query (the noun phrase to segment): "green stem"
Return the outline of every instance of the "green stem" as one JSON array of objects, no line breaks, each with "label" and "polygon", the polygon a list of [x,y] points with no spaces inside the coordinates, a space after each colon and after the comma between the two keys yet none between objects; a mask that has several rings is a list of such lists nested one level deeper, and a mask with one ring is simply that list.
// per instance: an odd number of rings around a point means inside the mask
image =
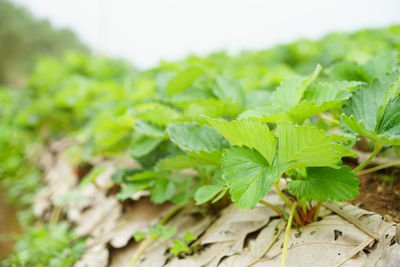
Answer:
[{"label": "green stem", "polygon": [[142,254],[151,243],[152,241],[153,240],[149,237],[148,237],[144,240],[143,240],[139,247],[137,251],[129,263],[128,267],[133,267],[135,264],[139,259]]},{"label": "green stem", "polygon": [[289,218],[286,229],[284,243],[282,253],[281,262],[280,266],[283,267],[285,267],[285,263],[287,254],[288,246],[289,236],[293,221],[293,219],[297,206],[297,202],[294,202],[291,208],[291,210]]},{"label": "green stem", "polygon": [[327,116],[322,113],[318,115],[321,117],[320,118],[330,122],[334,124],[340,125],[340,122],[339,121],[334,119]]},{"label": "green stem", "polygon": [[276,212],[284,221],[285,219],[284,215],[284,211],[277,206],[270,203],[264,200],[260,200],[260,203],[270,208]]},{"label": "green stem", "polygon": [[204,186],[205,185],[209,185],[210,183],[210,179],[207,177],[206,177],[204,173],[200,172],[199,171],[198,175]]},{"label": "green stem", "polygon": [[372,168],[366,169],[367,170],[362,170],[357,172],[357,175],[362,175],[370,173],[383,169],[395,166],[400,166],[400,161],[396,161],[388,163],[379,165]]},{"label": "green stem", "polygon": [[377,142],[373,151],[369,157],[357,167],[354,169],[353,170],[354,173],[356,173],[361,170],[377,155],[383,147],[383,143],[381,143]]},{"label": "green stem", "polygon": [[301,208],[304,214],[307,215],[307,208],[306,204],[307,204],[305,200],[303,199],[302,199],[298,201],[298,204]]},{"label": "green stem", "polygon": [[279,187],[279,181],[278,179],[275,183],[274,181],[275,188],[280,198],[291,208],[292,206],[292,204],[289,199],[286,198],[282,192]]},{"label": "green stem", "polygon": [[318,219],[320,209],[323,203],[323,201],[321,200],[319,201],[318,202],[316,206],[315,212],[312,219],[313,221],[317,221]]},{"label": "green stem", "polygon": [[[144,240],[143,240],[134,256],[132,258],[128,265],[129,267],[133,267],[143,253],[147,248],[149,246],[150,246],[153,240],[152,238],[148,237]],[[165,224],[168,220],[181,210],[184,206],[185,205],[177,205],[177,206],[170,210],[159,222],[160,226],[161,225]]]},{"label": "green stem", "polygon": [[296,209],[294,214],[294,218],[296,225],[300,226],[304,225],[304,224],[299,214],[298,213],[297,209]]},{"label": "green stem", "polygon": [[184,205],[177,205],[177,206],[170,210],[159,222],[159,224],[164,224],[172,217],[184,207]]},{"label": "green stem", "polygon": [[55,205],[51,214],[50,222],[49,223],[50,227],[54,227],[58,222],[61,212],[61,206],[59,205]]}]

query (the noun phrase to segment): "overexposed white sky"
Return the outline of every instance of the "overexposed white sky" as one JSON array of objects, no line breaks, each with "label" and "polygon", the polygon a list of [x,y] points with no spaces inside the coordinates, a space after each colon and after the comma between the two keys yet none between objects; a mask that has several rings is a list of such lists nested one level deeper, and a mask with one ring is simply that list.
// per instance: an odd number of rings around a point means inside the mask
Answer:
[{"label": "overexposed white sky", "polygon": [[189,54],[203,55],[217,50],[226,49],[231,52],[237,52],[246,49],[261,49],[305,37],[315,39],[333,31],[351,31],[368,27],[379,27],[400,24],[400,0],[263,0],[12,0],[25,6],[40,18],[48,18],[55,27],[68,27],[75,31],[79,37],[97,53],[104,54],[128,60],[140,68],[154,67],[161,59],[170,60],[178,60]]}]

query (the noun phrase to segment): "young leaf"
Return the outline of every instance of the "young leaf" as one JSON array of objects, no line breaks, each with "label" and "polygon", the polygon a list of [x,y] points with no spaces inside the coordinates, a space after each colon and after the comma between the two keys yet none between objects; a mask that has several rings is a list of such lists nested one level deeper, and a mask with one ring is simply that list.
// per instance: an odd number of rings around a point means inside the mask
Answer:
[{"label": "young leaf", "polygon": [[[305,119],[301,117],[308,116],[309,112],[301,114],[300,115],[301,109],[295,109],[302,99],[306,90],[317,77],[322,68],[319,64],[313,72],[309,77],[295,76],[291,77],[283,81],[274,93],[270,105],[258,108],[252,110],[248,110],[239,115],[239,119],[254,118],[261,118],[263,121],[276,123],[280,121],[287,120],[291,121],[296,120],[294,119],[290,110],[294,108],[293,113],[303,120]],[[320,108],[316,110],[312,110],[311,115],[320,110]],[[303,108],[307,108],[308,107],[302,104]]]},{"label": "young leaf", "polygon": [[192,234],[192,233],[188,231],[188,233],[187,231],[183,237],[183,241],[185,242],[189,242],[194,241],[198,238]]},{"label": "young leaf", "polygon": [[184,123],[182,124],[173,124],[168,126],[167,130],[170,136],[171,141],[175,143],[180,148],[188,153],[193,156],[216,161],[218,162],[221,156],[221,151],[225,148],[229,147],[227,140],[223,137],[214,129],[210,127],[206,126],[202,126],[196,123]]},{"label": "young leaf", "polygon": [[225,76],[217,76],[216,79],[215,84],[212,88],[213,93],[219,98],[222,99],[228,99],[238,103],[243,103],[244,99],[244,94],[243,90],[239,84],[236,81],[229,77]]},{"label": "young leaf", "polygon": [[223,136],[232,143],[238,146],[245,146],[257,149],[267,160],[271,166],[275,156],[277,139],[274,136],[274,131],[270,131],[268,125],[258,120],[250,119],[243,120],[239,121],[234,121],[228,122],[224,120],[209,119],[210,124]]},{"label": "young leaf", "polygon": [[376,78],[380,79],[387,73],[392,71],[397,64],[397,52],[395,51],[388,51],[383,53],[382,53],[371,58],[368,61],[364,66],[365,71],[367,72],[370,78],[370,80],[372,80]]},{"label": "young leaf", "polygon": [[172,95],[179,93],[183,91],[193,83],[203,72],[200,68],[192,67],[184,70],[176,74],[168,83],[166,90],[167,95],[171,96]]},{"label": "young leaf", "polygon": [[328,71],[329,71],[330,76],[333,80],[346,81],[354,81],[369,82],[370,78],[368,74],[363,67],[355,63],[349,62],[339,62],[331,67]]},{"label": "young leaf", "polygon": [[217,201],[224,196],[226,192],[228,189],[225,184],[225,182],[222,178],[222,173],[221,169],[218,169],[214,174],[211,180],[211,185],[205,185],[199,188],[196,192],[194,196],[195,202],[196,200],[196,205],[202,204],[212,199],[213,199],[212,203],[216,202]]},{"label": "young leaf", "polygon": [[187,252],[189,249],[189,247],[182,241],[178,239],[174,239],[173,242],[174,246],[170,249],[170,252],[174,254],[176,257],[179,253],[183,252]]},{"label": "young leaf", "polygon": [[166,126],[174,122],[180,118],[181,114],[175,109],[167,105],[155,102],[148,103],[143,103],[134,107],[135,108],[129,111],[138,119],[142,119],[157,125]]},{"label": "young leaf", "polygon": [[288,183],[288,187],[291,192],[292,193],[300,198],[304,198],[308,201],[314,200],[331,201],[339,201],[350,200],[357,196],[359,191],[359,185],[360,181],[355,176],[355,175],[349,167],[345,166],[339,169],[335,169],[327,167],[315,167],[307,168],[307,178],[293,180]]},{"label": "young leaf", "polygon": [[141,119],[137,119],[134,123],[134,130],[148,136],[150,136],[154,138],[161,138],[166,136],[165,128],[159,126],[150,122]]},{"label": "young leaf", "polygon": [[152,180],[141,180],[143,181],[138,181],[133,183],[129,183],[124,186],[119,193],[116,194],[116,198],[121,201],[125,200],[129,198],[136,193],[143,190],[147,189],[152,184]]},{"label": "young leaf", "polygon": [[159,204],[164,202],[172,198],[174,194],[176,188],[174,183],[168,179],[159,178],[154,180],[154,184],[153,185],[150,189],[151,197],[151,201],[155,203],[155,204]]},{"label": "young leaf", "polygon": [[146,237],[146,233],[144,232],[135,232],[133,235],[134,238],[136,242],[138,242],[145,238]]},{"label": "young leaf", "polygon": [[293,121],[293,119],[289,113],[284,111],[280,106],[267,105],[267,106],[254,109],[247,110],[240,114],[239,113],[238,119],[241,120],[252,118],[258,118],[265,122],[278,123],[276,122],[288,120],[289,121]]},{"label": "young leaf", "polygon": [[215,196],[211,203],[215,203],[221,199],[227,192],[229,190],[226,186],[222,191],[220,191],[218,195]]},{"label": "young leaf", "polygon": [[335,143],[331,141],[330,137],[326,135],[323,131],[317,128],[308,126],[297,126],[287,122],[278,123],[277,135],[278,133],[279,146],[278,161],[280,164],[290,162],[294,163],[290,166],[293,168],[298,167],[321,166],[334,166],[341,158],[340,152],[338,151]]},{"label": "young leaf", "polygon": [[164,240],[168,240],[169,239],[175,235],[177,231],[177,228],[173,227],[163,227],[163,231],[161,232],[160,239]]},{"label": "young leaf", "polygon": [[80,187],[83,188],[90,184],[95,182],[98,176],[106,170],[106,168],[105,166],[102,166],[98,167],[94,167],[90,172],[88,175],[86,175],[80,183]]},{"label": "young leaf", "polygon": [[225,186],[226,185],[220,184],[218,185],[206,185],[201,187],[196,191],[195,196],[196,205],[199,205],[204,203],[210,200],[216,196],[219,193],[224,190]]},{"label": "young leaf", "polygon": [[270,166],[267,161],[257,150],[246,147],[239,147],[235,146],[225,151],[222,160],[222,170],[223,178],[231,189],[230,190],[231,198],[241,209],[245,210],[256,207],[255,206],[271,188],[273,182],[278,179],[280,175],[290,164],[290,163],[281,164],[276,166]]},{"label": "young leaf", "polygon": [[322,68],[319,64],[317,66],[313,73],[307,77],[295,76],[289,78],[282,82],[275,92],[273,98],[272,103],[280,107],[285,111],[298,104],[302,98],[304,93],[309,85],[317,78]]},{"label": "young leaf", "polygon": [[146,155],[153,151],[163,140],[164,139],[156,138],[152,138],[142,134],[138,132],[134,132],[136,133],[133,133],[130,146],[131,146],[131,150],[130,150],[132,157],[141,157]]}]

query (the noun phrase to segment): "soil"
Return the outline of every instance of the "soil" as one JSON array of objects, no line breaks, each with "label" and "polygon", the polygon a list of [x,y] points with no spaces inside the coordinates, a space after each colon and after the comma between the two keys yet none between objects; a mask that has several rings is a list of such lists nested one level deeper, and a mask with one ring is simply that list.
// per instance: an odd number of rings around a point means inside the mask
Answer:
[{"label": "soil", "polygon": [[21,234],[22,231],[17,219],[17,215],[18,211],[15,207],[8,205],[4,198],[4,192],[0,191],[0,265],[2,267],[1,260],[7,257],[12,251],[16,236]]},{"label": "soil", "polygon": [[381,176],[389,174],[384,171],[383,172],[373,173],[359,176],[361,182],[360,185],[360,193],[351,203],[354,205],[359,205],[360,208],[375,212],[383,216],[386,221],[393,221],[399,224],[400,220],[400,175],[393,176],[395,179],[391,181],[384,180]]}]

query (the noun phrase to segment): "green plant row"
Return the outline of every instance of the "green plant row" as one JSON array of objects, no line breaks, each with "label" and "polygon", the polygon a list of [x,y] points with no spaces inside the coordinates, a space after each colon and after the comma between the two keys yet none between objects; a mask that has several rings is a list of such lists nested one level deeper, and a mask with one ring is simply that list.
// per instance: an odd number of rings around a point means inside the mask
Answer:
[{"label": "green plant row", "polygon": [[[26,154],[28,145],[34,143],[43,147],[52,140],[70,136],[79,142],[68,150],[72,163],[76,168],[98,155],[106,156],[131,155],[142,167],[121,169],[112,176],[114,182],[122,188],[116,196],[121,202],[142,190],[149,190],[151,200],[156,204],[170,201],[181,206],[191,202],[199,204],[231,201],[241,209],[251,209],[260,202],[272,208],[283,218],[292,220],[299,226],[315,221],[323,201],[341,201],[353,199],[359,193],[359,181],[356,174],[384,148],[400,145],[400,93],[398,59],[400,26],[378,30],[366,30],[352,34],[332,34],[317,42],[305,40],[259,52],[245,52],[236,56],[230,56],[222,52],[203,57],[191,56],[180,62],[171,63],[161,62],[158,67],[145,71],[137,71],[124,62],[69,54],[61,61],[45,59],[38,63],[26,91],[0,90],[1,116],[0,126],[8,130],[1,134],[1,184],[22,194],[32,189],[18,188],[27,173],[38,173],[31,158]],[[357,156],[352,149],[361,136],[367,138],[374,148],[371,157],[354,169],[343,164],[343,158]],[[290,214],[264,201],[264,197],[273,187],[291,210]],[[100,170],[95,168],[85,181],[94,181]],[[287,190],[283,191],[278,184],[282,179],[286,180]],[[180,241],[176,241],[184,250],[188,247]],[[181,170],[194,169],[190,174]]]}]

